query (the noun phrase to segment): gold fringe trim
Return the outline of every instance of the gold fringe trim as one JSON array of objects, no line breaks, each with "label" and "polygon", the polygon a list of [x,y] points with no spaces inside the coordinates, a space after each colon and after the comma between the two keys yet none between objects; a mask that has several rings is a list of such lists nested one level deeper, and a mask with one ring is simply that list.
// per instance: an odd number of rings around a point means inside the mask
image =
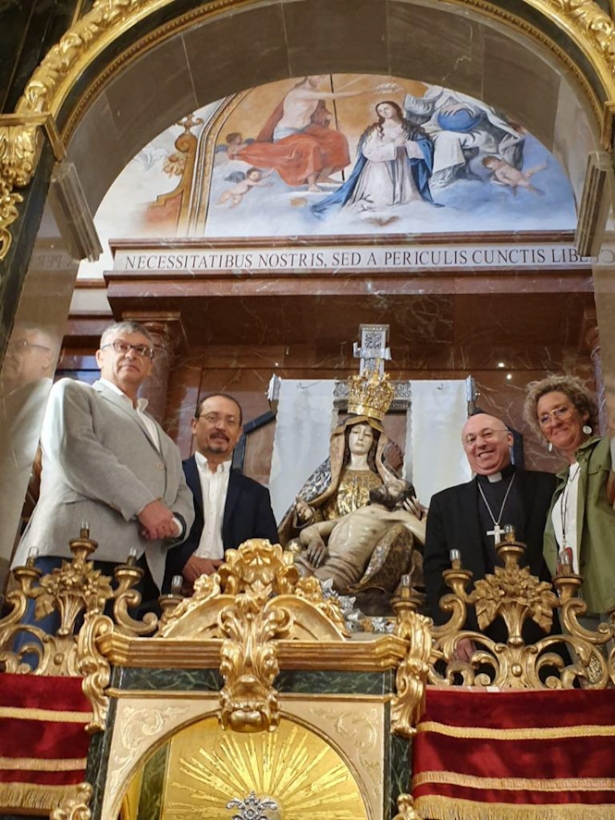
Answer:
[{"label": "gold fringe trim", "polygon": [[497,803],[484,803],[438,796],[427,796],[415,798],[415,810],[423,817],[435,820],[615,820],[615,806],[611,804],[595,805],[576,804],[516,805]]},{"label": "gold fringe trim", "polygon": [[15,758],[0,757],[0,769],[12,770],[49,771],[51,772],[60,771],[85,770],[88,758],[74,759]]},{"label": "gold fringe trim", "polygon": [[86,783],[72,785],[48,786],[26,783],[0,783],[0,807],[7,809],[21,809],[44,810],[49,811],[68,799],[78,799],[79,791]]},{"label": "gold fringe trim", "polygon": [[428,771],[416,774],[412,779],[412,788],[428,783],[445,784],[487,790],[485,789],[519,791],[524,790],[540,792],[581,791],[615,791],[615,778],[556,778],[550,779],[516,778],[499,778],[481,777],[453,772]]},{"label": "gold fringe trim", "polygon": [[63,711],[34,708],[0,707],[0,718],[14,718],[22,720],[36,720],[53,722],[81,723],[85,724],[90,722],[93,718],[93,713],[89,712]]},{"label": "gold fringe trim", "polygon": [[595,737],[602,736],[606,737],[615,736],[615,726],[593,725],[588,725],[568,727],[562,727],[511,729],[493,729],[474,727],[457,727],[433,721],[426,721],[418,724],[417,732],[431,732],[457,738],[500,740],[555,739],[577,737]]}]

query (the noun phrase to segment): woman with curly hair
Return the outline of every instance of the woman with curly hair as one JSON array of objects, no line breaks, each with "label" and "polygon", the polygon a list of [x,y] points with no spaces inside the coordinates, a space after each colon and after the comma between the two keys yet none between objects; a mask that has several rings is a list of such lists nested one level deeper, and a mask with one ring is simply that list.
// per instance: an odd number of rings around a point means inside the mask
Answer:
[{"label": "woman with curly hair", "polygon": [[615,443],[592,433],[597,428],[598,416],[596,402],[579,378],[568,376],[550,376],[529,385],[524,410],[525,418],[531,426],[547,443],[550,450],[554,448],[568,460],[568,466],[560,472],[546,528],[544,545],[545,561],[554,575],[558,561],[565,560],[583,577],[582,595],[587,604],[589,616],[601,616],[615,605],[615,476],[613,470]]}]

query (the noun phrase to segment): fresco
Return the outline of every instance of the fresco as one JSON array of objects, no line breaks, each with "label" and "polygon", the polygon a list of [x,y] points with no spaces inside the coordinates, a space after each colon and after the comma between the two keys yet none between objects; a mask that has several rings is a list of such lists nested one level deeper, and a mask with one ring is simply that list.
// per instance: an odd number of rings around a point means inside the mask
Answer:
[{"label": "fresco", "polygon": [[337,236],[568,230],[576,228],[576,211],[571,187],[559,162],[523,125],[481,102],[456,91],[411,80],[371,75],[321,75],[277,82],[246,91],[201,109],[160,135],[129,163],[105,196],[95,220],[102,237],[254,237]]}]

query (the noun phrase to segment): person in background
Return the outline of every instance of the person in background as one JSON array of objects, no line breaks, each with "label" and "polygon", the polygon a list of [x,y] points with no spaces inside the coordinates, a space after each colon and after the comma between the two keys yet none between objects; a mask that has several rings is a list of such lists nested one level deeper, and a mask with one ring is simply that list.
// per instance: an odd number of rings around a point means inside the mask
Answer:
[{"label": "person in background", "polygon": [[268,489],[231,467],[233,451],[243,432],[241,407],[234,397],[224,394],[213,394],[202,399],[192,420],[192,429],[196,445],[195,455],[184,461],[183,466],[188,485],[194,496],[195,520],[185,543],[170,552],[167,567],[167,579],[183,574],[185,592],[191,592],[196,579],[202,575],[214,573],[222,562],[226,549],[235,549],[250,538],[264,538],[274,544],[278,543],[277,529]]},{"label": "person in background", "polygon": [[567,465],[558,475],[544,537],[544,556],[552,574],[556,574],[558,562],[564,561],[583,577],[581,593],[588,607],[588,616],[597,624],[615,604],[615,475],[613,471],[615,442],[595,434],[598,416],[596,401],[581,381],[577,377],[552,375],[529,385],[524,410],[526,420],[547,444],[565,457]]},{"label": "person in background", "polygon": [[51,389],[41,435],[42,475],[39,500],[15,554],[13,566],[24,565],[32,548],[38,550],[35,566],[47,574],[71,556],[69,541],[78,536],[83,522],[88,522],[91,537],[98,542],[94,564],[106,574],[111,574],[116,564],[125,563],[132,549],[145,574],[141,582],[144,602],[155,598],[162,585],[167,549],[187,536],[194,517],[192,497],[183,475],[179,450],[155,420],[145,412],[147,401],[138,397],[138,390],[151,372],[155,346],[148,331],[136,322],[120,322],[111,325],[103,332],[96,358],[101,378],[91,386],[71,379],[61,379]]},{"label": "person in background", "polygon": [[[517,469],[511,462],[510,450],[514,438],[501,420],[485,413],[479,413],[469,418],[462,430],[462,442],[469,464],[476,476],[469,482],[446,489],[434,495],[429,506],[424,554],[424,578],[430,614],[436,624],[443,624],[451,616],[440,609],[439,600],[450,591],[443,580],[442,571],[451,567],[450,550],[459,550],[464,568],[472,571],[474,581],[484,578],[497,565],[502,565],[496,551],[496,544],[503,538],[505,525],[514,525],[517,540],[526,544],[526,550],[520,565],[528,565],[532,574],[549,581],[549,575],[542,556],[543,535],[551,498],[555,487],[555,477],[548,473]],[[498,617],[485,633],[495,641],[506,641],[507,635],[502,621]],[[544,633],[531,622],[524,626],[524,639],[529,643],[544,637]],[[475,647],[469,639],[458,644],[458,658],[469,662]],[[466,628],[477,629],[474,613],[470,610]]]}]

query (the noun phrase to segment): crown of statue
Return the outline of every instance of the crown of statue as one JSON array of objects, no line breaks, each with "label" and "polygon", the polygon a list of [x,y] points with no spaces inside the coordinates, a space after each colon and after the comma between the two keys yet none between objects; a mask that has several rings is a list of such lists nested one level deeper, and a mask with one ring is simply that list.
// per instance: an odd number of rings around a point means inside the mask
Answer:
[{"label": "crown of statue", "polygon": [[393,399],[395,390],[389,379],[389,373],[380,373],[375,370],[370,372],[366,372],[361,375],[353,376],[348,379],[349,392],[348,397],[348,412],[357,415],[364,415],[382,421],[388,410]]}]

